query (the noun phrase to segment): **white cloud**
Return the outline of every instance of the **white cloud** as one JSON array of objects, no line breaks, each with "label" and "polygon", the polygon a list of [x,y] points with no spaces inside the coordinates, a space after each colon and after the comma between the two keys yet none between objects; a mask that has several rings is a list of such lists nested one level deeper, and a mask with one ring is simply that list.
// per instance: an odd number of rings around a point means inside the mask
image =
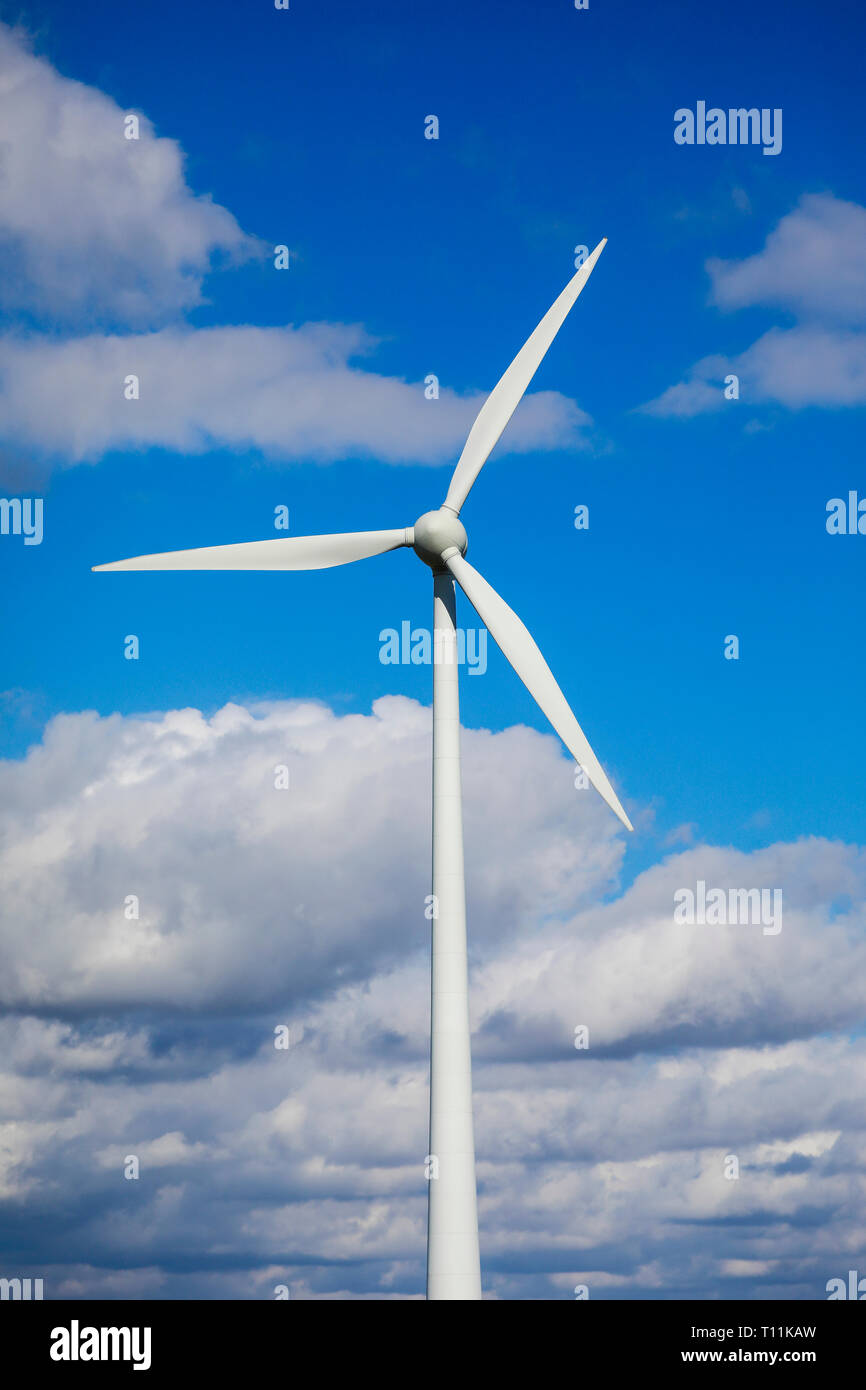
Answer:
[{"label": "white cloud", "polygon": [[807,407],[842,408],[866,405],[866,208],[825,195],[808,195],[774,228],[761,252],[741,262],[709,260],[706,266],[713,280],[712,302],[726,310],[760,306],[780,308],[801,321],[792,327],[773,327],[740,354],[706,356],[691,368],[684,379],[641,408],[645,413],[661,417],[687,418],[733,406],[724,397],[725,378],[732,373],[739,378],[739,399],[751,405],[775,404],[794,410]]},{"label": "white cloud", "polygon": [[[483,399],[443,389],[438,400],[425,400],[424,387],[358,367],[352,360],[374,347],[360,327],[310,323],[299,328],[220,327],[207,329],[169,328],[142,335],[90,337],[61,342],[45,338],[0,338],[0,396],[5,436],[18,445],[67,463],[96,460],[110,450],[133,450],[156,446],[185,453],[199,453],[214,447],[255,448],[275,458],[329,460],[361,452],[387,462],[435,464],[456,457]],[[590,419],[572,401],[555,392],[537,392],[524,399],[510,425],[503,445],[514,451],[580,446]],[[130,374],[140,378],[140,399],[126,400],[123,383]]]},{"label": "white cloud", "polygon": [[[850,847],[813,840],[790,845],[776,845],[748,854],[703,845],[673,856],[643,873],[617,902],[588,909],[562,928],[502,950],[480,974],[474,992],[482,1020],[481,1047],[490,1054],[551,1056],[578,1024],[588,1025],[591,1045],[617,1053],[682,1045],[768,1042],[854,1025],[866,1014],[866,943],[862,903],[866,902],[866,856]],[[778,935],[764,934],[760,925],[686,926],[673,921],[674,894],[679,888],[694,887],[700,878],[709,886],[779,888],[782,893],[782,928]],[[861,906],[849,915],[831,919],[830,905],[836,895],[847,893]]]},{"label": "white cloud", "polygon": [[[383,697],[368,716],[337,717],[323,705],[300,702],[225,707],[208,719],[190,708],[147,718],[60,715],[24,761],[0,763],[0,886],[4,906],[0,942],[9,960],[0,987],[5,1006],[21,1010],[43,1007],[268,1007],[274,1000],[315,1001],[356,978],[368,981],[388,962],[409,967],[427,939],[423,912],[428,870],[429,710],[404,697]],[[466,828],[474,943],[483,953],[473,997],[484,1055],[547,1055],[571,1044],[575,1023],[589,1024],[593,1047],[620,1052],[681,1041],[716,1046],[728,1041],[772,1041],[850,1025],[866,1010],[866,948],[861,907],[835,916],[829,906],[843,893],[855,904],[866,902],[866,858],[857,848],[816,840],[743,854],[696,844],[643,872],[615,902],[600,903],[617,879],[624,837],[597,797],[574,790],[571,766],[555,739],[518,727],[498,734],[465,732]],[[760,926],[686,927],[674,921],[674,893],[701,878],[713,886],[781,888],[785,923],[779,935],[763,934]],[[423,1050],[424,1023],[409,1012],[397,1030]],[[123,904],[132,893],[140,900],[140,918],[127,921]],[[275,789],[274,769],[286,763],[291,788]],[[105,1065],[97,1052],[86,1063],[91,1070]],[[418,931],[406,931],[415,902]]]},{"label": "white cloud", "polygon": [[793,410],[808,407],[842,408],[866,404],[866,333],[808,325],[787,329],[771,329],[740,355],[707,357],[696,363],[684,380],[672,386],[643,408],[646,414],[687,418],[724,408],[737,408],[724,397],[725,379],[731,373],[739,378],[740,401],[749,405],[778,404]]},{"label": "white cloud", "polygon": [[[266,329],[240,325],[196,330],[176,322],[202,299],[202,283],[208,269],[262,250],[227,210],[192,192],[185,182],[182,152],[173,140],[157,137],[149,120],[140,114],[140,140],[124,138],[124,113],[110,97],[61,75],[44,59],[33,55],[23,37],[0,23],[0,305],[26,314],[27,335],[0,337],[0,401],[8,465],[27,472],[26,458],[61,464],[97,460],[108,451],[158,447],[190,454],[218,447],[258,450],[274,458],[328,460],[360,453],[391,462],[438,464],[458,454],[484,396],[443,389],[438,400],[426,401],[423,386],[360,368],[354,360],[374,347],[361,328],[325,323]],[[589,418],[573,401],[553,391],[527,396],[508,429],[504,447],[518,451],[584,446]],[[33,335],[32,322],[78,332],[75,338]],[[141,378],[140,400],[126,401],[122,385],[129,374]],[[121,333],[130,328],[162,331]]]},{"label": "white cloud", "polygon": [[156,137],[149,119],[140,114],[140,139],[129,140],[124,137],[124,111],[103,93],[59,74],[46,60],[34,55],[21,35],[0,23],[0,267],[0,300],[7,308],[27,310],[60,323],[105,322],[145,326],[171,318],[200,302],[202,281],[214,257],[237,258],[251,254],[256,244],[244,234],[233,216],[206,196],[195,196],[185,183],[182,152],[175,141]]},{"label": "white cloud", "polygon": [[[228,705],[208,720],[192,709],[144,718],[59,716],[25,760],[0,764],[0,949],[6,1016],[0,1023],[0,1192],[5,1194],[9,1248],[54,1296],[269,1297],[285,1281],[296,1298],[417,1297],[423,1286],[428,1020],[429,711],[404,698],[387,697],[367,716],[338,717],[319,704]],[[485,1283],[493,1297],[568,1298],[577,1281],[604,1295],[817,1298],[865,1246],[863,1089],[866,1045],[854,1026],[866,1006],[866,855],[855,847],[815,839],[748,853],[696,844],[647,870],[613,900],[624,837],[596,797],[574,790],[571,764],[551,738],[518,727],[499,734],[464,731],[477,1129]],[[783,888],[784,930],[770,938],[757,927],[691,927],[673,923],[673,893],[701,876],[712,884]],[[273,765],[287,761],[293,773],[289,792],[273,789]],[[123,1181],[125,1155],[139,1156],[141,1179]],[[140,895],[140,920],[123,918],[124,896]],[[590,1050],[574,1049],[573,1027],[590,1025]],[[289,1025],[290,1050],[274,1048],[274,1026]],[[740,1179],[725,1179],[726,1155],[738,1156]]]},{"label": "white cloud", "polygon": [[769,236],[762,251],[741,261],[708,260],[707,267],[713,282],[712,299],[721,308],[731,310],[757,305],[778,306],[800,317],[812,317],[856,324],[866,323],[866,208],[825,194],[803,195],[795,209],[784,217]]},{"label": "white cloud", "polygon": [[686,379],[669,387],[656,399],[641,407],[642,413],[659,417],[687,418],[719,409],[727,403],[724,396],[724,379],[732,368],[727,360],[718,356],[711,356],[701,360],[691,369]]},{"label": "white cloud", "polygon": [[[196,710],[174,711],[152,720],[63,716],[49,724],[44,742],[22,763],[0,763],[0,896],[4,904],[0,941],[10,952],[0,997],[15,1008],[89,1000],[91,1004],[196,1007],[220,997],[227,1008],[315,996],[426,940],[430,711],[402,697],[377,700],[371,716],[338,718],[322,705],[281,703],[248,710],[230,704],[207,720]],[[476,939],[513,933],[531,909],[552,912],[615,881],[623,840],[602,802],[574,790],[572,767],[553,738],[516,728],[498,735],[466,734],[467,837],[475,852]],[[140,920],[126,921],[123,902],[133,893],[140,899]],[[274,768],[289,765],[290,790],[275,789]],[[503,783],[503,794],[490,803],[486,788]]]}]

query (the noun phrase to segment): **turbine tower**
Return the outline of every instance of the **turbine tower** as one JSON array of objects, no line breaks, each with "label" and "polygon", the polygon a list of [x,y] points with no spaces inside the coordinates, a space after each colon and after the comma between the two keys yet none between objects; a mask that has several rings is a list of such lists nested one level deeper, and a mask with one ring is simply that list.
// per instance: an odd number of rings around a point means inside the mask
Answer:
[{"label": "turbine tower", "polygon": [[428,1186],[427,1298],[431,1300],[477,1300],[481,1298],[472,1099],[460,760],[458,674],[456,646],[455,580],[561,739],[610,808],[630,831],[632,826],[537,645],[520,619],[466,559],[467,537],[459,515],[470,490],[607,243],[602,239],[549,309],[486,400],[471,429],[442,506],[421,516],[412,528],[265,540],[141,556],[93,568],[100,570],[316,570],[349,563],[409,546],[432,571],[434,595],[432,918],[430,1112]]}]

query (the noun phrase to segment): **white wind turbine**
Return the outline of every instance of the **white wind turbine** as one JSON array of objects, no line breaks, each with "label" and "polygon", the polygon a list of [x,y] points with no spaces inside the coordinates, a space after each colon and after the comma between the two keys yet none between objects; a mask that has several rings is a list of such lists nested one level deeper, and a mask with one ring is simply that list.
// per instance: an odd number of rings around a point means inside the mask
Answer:
[{"label": "white wind turbine", "polygon": [[428,1300],[476,1300],[481,1298],[472,1102],[459,733],[458,669],[456,658],[455,579],[552,726],[605,801],[629,830],[633,827],[535,642],[517,615],[465,559],[468,538],[458,515],[474,482],[526,390],[546,352],[586,282],[607,242],[602,240],[555,301],[486,400],[473,425],[440,508],[422,515],[412,528],[265,540],[148,555],[94,567],[98,570],[316,570],[349,563],[407,546],[433,571],[434,603],[432,889],[435,915],[432,922],[430,1131],[427,1269]]}]

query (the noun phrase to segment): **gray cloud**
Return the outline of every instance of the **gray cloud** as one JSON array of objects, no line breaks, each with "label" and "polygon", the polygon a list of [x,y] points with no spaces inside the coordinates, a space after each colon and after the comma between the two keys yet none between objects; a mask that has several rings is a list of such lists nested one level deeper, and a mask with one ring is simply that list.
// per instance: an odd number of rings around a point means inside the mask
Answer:
[{"label": "gray cloud", "polygon": [[[207,720],[193,709],[143,718],[60,716],[25,760],[2,764],[2,950],[6,1014],[0,1025],[5,1124],[0,1129],[0,1260],[5,1271],[44,1275],[50,1296],[269,1298],[285,1282],[295,1298],[417,1297],[423,1286],[428,998],[427,951],[429,711],[402,697],[385,698],[366,716],[339,717],[317,703],[228,706]],[[574,788],[571,765],[552,738],[519,728],[464,733],[481,1226],[486,1285],[492,1297],[569,1298],[580,1281],[597,1297],[824,1297],[824,1283],[856,1264],[865,1246],[862,1094],[866,857],[858,848],[816,839],[748,853],[696,844],[669,856],[617,892],[623,836],[595,797]],[[716,885],[779,885],[784,891],[784,930],[770,938],[757,927],[674,924],[673,892],[700,877]],[[141,894],[141,921],[123,919],[125,893]],[[273,788],[274,763],[290,765],[290,791]],[[590,1049],[573,1048],[575,1024],[590,1026]],[[126,1155],[139,1156],[140,1180],[122,1178]],[[274,1049],[275,1025],[290,1027],[290,1050]],[[723,1176],[728,1154],[740,1161],[739,1180]]]}]

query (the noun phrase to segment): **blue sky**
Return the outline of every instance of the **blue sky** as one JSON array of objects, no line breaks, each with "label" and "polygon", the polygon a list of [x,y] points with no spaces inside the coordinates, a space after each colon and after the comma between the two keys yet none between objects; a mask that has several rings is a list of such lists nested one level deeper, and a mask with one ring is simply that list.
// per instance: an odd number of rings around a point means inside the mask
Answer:
[{"label": "blue sky", "polygon": [[[603,905],[658,871],[672,851],[761,855],[811,837],[856,850],[866,839],[862,775],[864,537],[827,535],[826,502],[866,486],[862,464],[866,245],[861,148],[863,13],[856,4],[738,3],[713,10],[592,0],[588,11],[487,0],[430,7],[202,3],[126,7],[90,0],[85,5],[0,4],[0,21],[22,24],[53,76],[42,84],[47,111],[66,77],[147,119],[141,148],[119,146],[101,175],[83,123],[62,155],[48,155],[31,107],[19,129],[36,194],[21,174],[0,240],[4,495],[44,497],[44,543],[0,537],[4,607],[0,691],[6,691],[0,748],[15,789],[35,762],[24,757],[59,715],[135,716],[299,700],[323,702],[340,721],[391,695],[430,705],[430,670],[379,662],[381,628],[430,624],[430,577],[409,552],[311,574],[92,574],[89,566],[141,553],[273,536],[274,507],[289,506],[292,534],[403,526],[440,502],[474,411],[572,273],[575,246],[610,243],[465,507],[470,559],[529,625],[637,827],[585,890]],[[673,111],[697,103],[782,109],[784,148],[678,146]],[[491,642],[489,671],[462,684],[463,726],[511,737],[519,724],[546,733],[546,722]],[[304,429],[273,393],[284,342],[327,393]],[[148,147],[165,160],[166,204],[119,166]],[[65,998],[57,1017],[152,1006],[120,992],[97,1005]],[[142,400],[107,411],[100,391],[142,370]],[[856,1005],[843,1018],[779,1023],[775,1039],[852,1026]],[[86,764],[87,731],[60,756],[59,780]],[[319,325],[328,342],[320,361],[308,336],[283,338],[286,326]],[[205,333],[247,325],[272,331],[260,341]],[[740,400],[723,401],[725,371],[741,376]],[[184,159],[174,186],[170,154],[154,140],[175,142]],[[139,410],[141,437],[130,442],[121,410]],[[291,270],[274,270],[272,247],[291,247]],[[50,778],[21,805],[48,808]],[[426,374],[438,375],[443,399],[424,401]],[[139,635],[141,659],[122,659],[127,633]],[[494,880],[504,851],[491,840],[487,876]],[[739,636],[740,660],[723,659],[726,635]],[[589,531],[573,527],[577,504],[590,506]],[[427,114],[439,116],[440,139],[423,139]],[[501,1296],[548,1296],[514,1282]],[[9,36],[4,59],[15,67],[21,41]],[[587,907],[577,888],[559,915]],[[124,293],[131,281],[142,290],[133,312]],[[232,427],[215,424],[221,397]]]},{"label": "blue sky", "polygon": [[[815,19],[810,5],[729,9],[695,23],[673,15],[664,45],[655,8],[627,5],[620,14],[498,4],[436,9],[407,23],[399,6],[377,7],[376,18],[337,4],[326,22],[299,5],[288,14],[214,4],[125,15],[94,3],[74,15],[64,6],[36,6],[30,21],[60,71],[101,88],[183,146],[190,186],[230,208],[247,231],[297,253],[290,272],[276,273],[270,260],[208,277],[193,324],[359,322],[379,341],[375,370],[419,383],[429,371],[459,392],[489,389],[569,275],[575,245],[611,239],[591,285],[548,356],[534,385],[575,397],[599,427],[599,451],[507,456],[504,441],[465,509],[472,557],[530,624],[601,754],[629,795],[657,805],[660,826],[696,821],[714,839],[754,844],[748,817],[768,810],[779,834],[862,832],[857,758],[863,650],[852,629],[862,564],[856,540],[826,537],[824,504],[854,486],[861,411],[756,409],[744,398],[711,420],[653,420],[630,412],[673,382],[696,357],[738,350],[781,317],[771,309],[722,314],[709,305],[705,259],[749,256],[805,191],[856,200],[862,178],[850,133],[856,110],[857,45],[837,43],[810,54],[809,101],[802,99],[799,57]],[[405,555],[334,575],[91,578],[89,564],[137,552],[269,535],[274,505],[288,504],[294,533],[408,524],[444,494],[449,468],[385,467],[347,456],[328,465],[215,450],[192,460],[164,451],[110,453],[99,465],[56,474],[46,489],[46,541],[40,550],[3,550],[21,601],[11,611],[2,682],[38,694],[41,717],[69,707],[143,711],[171,702],[213,706],[237,694],[318,695],[360,711],[384,688],[427,699],[428,672],[379,667],[377,631],[396,620],[429,621],[426,576]],[[773,159],[756,148],[682,148],[672,141],[672,106],[718,99],[784,108],[784,151]],[[543,723],[505,665],[496,659],[482,693],[466,690],[465,722],[495,728],[518,719]],[[136,668],[118,659],[118,634],[140,630],[145,654]],[[591,505],[591,533],[575,534],[570,517],[580,501]],[[19,754],[34,729],[9,726],[5,749]],[[721,660],[726,633],[741,635],[740,665]],[[427,111],[440,114],[440,141],[422,139]],[[508,563],[527,540],[538,547],[534,565]]]}]

